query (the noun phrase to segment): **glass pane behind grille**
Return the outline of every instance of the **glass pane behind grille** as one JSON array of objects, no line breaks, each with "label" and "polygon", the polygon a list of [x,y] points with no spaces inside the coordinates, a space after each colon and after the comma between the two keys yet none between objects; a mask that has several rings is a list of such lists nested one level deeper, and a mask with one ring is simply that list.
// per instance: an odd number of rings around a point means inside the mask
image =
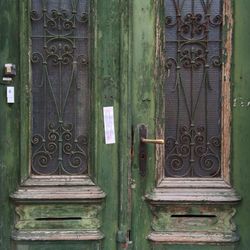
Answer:
[{"label": "glass pane behind grille", "polygon": [[218,177],[221,175],[220,158],[220,149],[221,85],[221,70],[222,4],[222,0],[165,0],[165,41],[166,56],[165,111],[166,123],[165,136],[166,144],[165,153],[165,177]]},{"label": "glass pane behind grille", "polygon": [[32,173],[38,175],[65,175],[86,174],[88,166],[88,146],[90,95],[89,91],[88,68],[88,0],[31,0],[31,21],[32,37],[31,35],[32,47],[31,61],[32,69],[32,156],[31,162],[32,166]]}]

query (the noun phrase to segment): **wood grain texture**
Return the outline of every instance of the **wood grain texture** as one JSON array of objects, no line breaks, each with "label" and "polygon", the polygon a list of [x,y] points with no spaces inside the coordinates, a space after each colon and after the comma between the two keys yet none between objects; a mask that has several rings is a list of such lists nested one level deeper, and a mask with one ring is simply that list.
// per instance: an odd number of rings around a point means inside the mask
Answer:
[{"label": "wood grain texture", "polygon": [[155,147],[154,145],[147,145],[147,173],[145,177],[140,176],[139,171],[138,151],[140,142],[139,129],[140,125],[143,124],[147,127],[148,133],[148,138],[155,138],[155,90],[156,84],[154,79],[155,75],[154,69],[155,65],[155,17],[155,1],[149,0],[133,0],[131,4],[132,11],[130,16],[132,25],[131,26],[131,62],[131,101],[132,109],[133,139],[133,154],[131,187],[132,189],[132,216],[131,239],[133,243],[132,248],[136,250],[149,250],[150,246],[149,242],[146,238],[149,233],[151,216],[149,208],[143,196],[153,188],[155,177],[155,161],[154,157]]},{"label": "wood grain texture", "polygon": [[17,245],[13,246],[14,249],[19,250],[53,250],[57,249],[62,250],[100,250],[102,245],[100,241],[95,242],[91,241],[85,242],[83,246],[82,241],[74,242],[75,241],[70,241],[68,242],[64,241],[58,242],[60,241],[54,241],[56,242],[51,241],[45,242],[47,241],[37,242],[30,242],[28,243],[24,241],[25,242],[22,242]]},{"label": "wood grain texture", "polygon": [[[240,233],[241,241],[238,250],[248,249],[250,245],[249,229],[250,221],[249,211],[250,205],[250,197],[249,193],[250,187],[250,156],[249,152],[250,144],[250,131],[249,127],[250,121],[250,109],[242,107],[234,107],[232,111],[232,154],[231,165],[232,172],[231,172],[233,183],[236,189],[242,197],[242,201],[237,210],[236,219]],[[249,16],[250,2],[242,0],[239,1],[235,0],[231,1],[234,9],[234,16],[233,49],[232,82],[233,86],[232,99],[239,98],[239,97],[248,99],[250,95],[250,75],[249,46],[250,35],[249,30]]]},{"label": "wood grain texture", "polygon": [[11,194],[11,198],[17,203],[24,202],[37,202],[60,201],[85,202],[89,202],[93,201],[94,202],[102,200],[105,196],[105,194],[99,187],[93,186],[84,186],[70,187],[66,186],[60,187],[55,187],[48,186],[46,187],[23,187],[18,189],[15,193]]},{"label": "wood grain texture", "polygon": [[[127,245],[129,241],[129,232],[131,229],[131,189],[130,185],[131,177],[131,155],[132,153],[131,116],[130,94],[131,88],[130,76],[131,72],[131,59],[130,55],[131,51],[131,31],[130,14],[132,11],[131,6],[131,2],[126,0],[121,0],[119,5],[120,19],[120,58],[120,89],[119,98],[120,102],[119,123],[119,146],[118,150],[119,164],[119,202],[118,209],[119,213],[117,239],[117,249],[124,249],[124,245]],[[120,234],[122,237],[118,238]]]},{"label": "wood grain texture", "polygon": [[[187,233],[178,232],[176,233],[152,233],[148,236],[149,240],[153,241],[154,242],[160,243],[177,244],[186,244],[184,245],[193,244],[205,244],[207,245],[207,249],[211,249],[208,247],[209,242],[222,244],[234,242],[239,240],[240,239],[233,234],[221,233],[206,233],[202,234],[202,233],[187,232]],[[223,246],[221,249],[225,250],[224,249]],[[210,248],[213,249],[213,247]]]},{"label": "wood grain texture", "polygon": [[[94,39],[92,55],[93,60],[92,63],[92,87],[93,94],[92,99],[94,103],[93,132],[93,152],[95,152],[93,156],[92,163],[95,167],[95,174],[93,177],[94,182],[107,194],[102,212],[103,222],[101,230],[105,235],[105,239],[103,242],[103,249],[117,249],[116,239],[118,228],[118,202],[120,189],[118,180],[119,170],[118,148],[119,142],[119,123],[120,103],[119,99],[120,83],[120,11],[119,1],[115,0],[94,0],[92,3],[93,25],[93,35]],[[115,131],[116,137],[116,144],[108,145],[104,144],[103,119],[103,113],[102,111],[104,106],[114,106]]]},{"label": "wood grain texture", "polygon": [[230,206],[201,205],[197,205],[191,204],[187,205],[181,204],[176,204],[172,204],[167,206],[152,206],[152,212],[153,216],[152,225],[152,231],[148,238],[153,241],[158,242],[179,243],[186,244],[194,242],[199,243],[215,243],[219,242],[223,243],[228,242],[234,242],[239,240],[239,236],[236,231],[236,226],[233,220],[236,210]]},{"label": "wood grain texture", "polygon": [[[115,249],[116,245],[115,239],[117,230],[118,220],[118,143],[114,145],[105,145],[104,142],[102,111],[103,106],[109,105],[114,106],[115,114],[115,127],[118,128],[119,92],[119,46],[120,42],[119,31],[120,23],[119,14],[120,9],[117,1],[91,1],[90,19],[91,33],[90,69],[91,79],[91,120],[92,124],[91,139],[91,149],[90,178],[86,177],[66,177],[64,176],[60,179],[56,177],[34,177],[30,176],[30,162],[29,158],[30,144],[30,95],[31,78],[29,60],[29,39],[30,31],[29,18],[30,8],[28,0],[21,0],[19,6],[20,20],[20,31],[21,51],[16,53],[16,57],[20,59],[20,67],[22,72],[21,79],[21,106],[20,104],[21,116],[20,120],[21,126],[21,134],[16,137],[20,139],[22,160],[20,163],[21,171],[21,187],[14,193],[11,196],[14,201],[16,206],[22,206],[28,209],[28,213],[31,218],[34,215],[30,206],[49,206],[47,210],[48,214],[54,214],[51,210],[55,202],[66,209],[68,205],[73,203],[76,208],[80,204],[98,203],[100,204],[106,196],[105,207],[101,212],[100,216],[105,218],[102,225],[98,218],[85,218],[80,221],[68,219],[64,221],[57,218],[56,222],[52,220],[37,220],[33,218],[25,219],[18,222],[17,227],[24,229],[13,232],[13,238],[27,240],[61,240],[66,236],[65,240],[79,240],[86,241],[86,246],[88,240],[97,240],[104,237],[100,232],[88,233],[88,231],[95,230],[101,226],[105,234],[105,240],[104,247],[108,249]],[[74,231],[66,232],[71,227],[81,229],[85,228],[85,233],[78,233],[74,235]],[[55,231],[45,231],[52,228],[61,232],[60,238]],[[27,228],[36,230],[28,236]],[[59,211],[59,216],[65,216],[64,211]],[[96,187],[97,182],[102,188]],[[102,190],[107,190],[108,196]],[[64,236],[62,230],[66,230]],[[74,218],[76,214],[69,217]],[[52,237],[47,237],[51,233]],[[83,249],[85,243],[82,242]],[[17,237],[14,236],[18,232]],[[39,230],[43,229],[40,233]]]},{"label": "wood grain texture", "polygon": [[149,201],[151,203],[167,204],[172,202],[173,203],[193,203],[198,203],[202,204],[211,203],[209,204],[216,203],[220,204],[229,203],[238,203],[240,200],[240,198],[234,189],[228,188],[196,188],[198,187],[192,188],[184,188],[177,187],[175,188],[155,188],[153,192],[146,195],[146,197]]},{"label": "wood grain texture", "polygon": [[[10,106],[6,104],[5,95],[5,87],[0,84],[0,210],[0,249],[7,250],[15,249],[20,250],[94,250],[105,249],[110,250],[117,249],[116,240],[116,233],[120,228],[126,232],[130,225],[128,214],[126,182],[128,177],[132,192],[132,230],[131,234],[134,246],[126,249],[149,250],[237,250],[248,249],[250,244],[249,231],[250,219],[249,215],[250,199],[249,193],[250,165],[249,143],[250,134],[249,129],[250,117],[248,108],[236,107],[232,110],[231,173],[226,173],[226,177],[231,175],[232,183],[241,196],[242,201],[237,210],[236,219],[240,231],[241,241],[237,244],[220,244],[210,245],[197,241],[197,244],[177,244],[179,238],[169,234],[172,242],[169,246],[160,235],[152,235],[161,240],[161,244],[149,243],[146,237],[150,234],[151,212],[145,201],[144,194],[152,192],[155,185],[154,159],[155,151],[153,147],[149,146],[148,176],[143,179],[139,176],[137,156],[138,150],[138,126],[143,123],[149,127],[149,135],[153,138],[156,133],[154,116],[155,108],[154,98],[155,76],[155,34],[160,20],[155,20],[155,11],[153,3],[157,4],[162,1],[146,0],[123,1],[123,4],[130,4],[129,15],[121,17],[129,20],[128,24],[120,24],[122,9],[125,5],[120,5],[120,1],[95,0],[92,5],[93,23],[97,24],[94,29],[92,42],[94,47],[92,66],[93,94],[92,99],[94,103],[92,113],[94,127],[92,137],[94,142],[91,175],[94,183],[98,184],[107,195],[102,213],[103,221],[102,230],[105,234],[105,240],[99,240],[104,236],[99,233],[87,234],[75,234],[75,231],[64,232],[72,241],[61,241],[66,235],[54,233],[56,241],[52,242],[48,235],[54,236],[43,231],[38,234],[32,236],[30,231],[25,232],[19,239],[27,240],[11,246],[10,237],[14,211],[8,197],[18,187],[18,175],[21,170],[21,180],[25,181],[29,173],[28,169],[29,129],[29,70],[27,48],[29,43],[27,34],[28,28],[27,21],[23,22],[22,32],[18,32],[18,24],[26,20],[29,13],[26,0],[15,1],[7,0],[0,0],[0,11],[1,15],[0,30],[0,66],[7,62],[15,62],[19,73],[15,80],[16,92],[16,104]],[[249,99],[250,64],[248,55],[250,35],[249,30],[249,16],[250,2],[245,0],[229,0],[224,3],[234,9],[234,27],[232,35],[233,43],[228,48],[232,45],[232,54],[225,59],[232,57],[231,72],[231,82],[233,86],[231,94],[231,100],[225,108],[231,108],[233,98],[242,98]],[[114,105],[115,109],[116,125],[119,129],[121,140],[118,154],[118,145],[107,146],[103,143],[102,112],[102,105]],[[133,125],[134,138],[132,142],[133,149],[132,175],[126,172],[127,162],[130,158],[128,150],[129,146],[124,144],[130,140],[127,130]],[[161,183],[166,189],[180,186],[186,188],[197,188],[196,181],[182,183],[179,179],[176,183]],[[216,193],[221,188],[228,189],[223,182],[217,180],[213,182]],[[68,180],[60,181],[53,179],[59,186],[70,185]],[[207,189],[210,183],[204,180],[199,187]],[[45,235],[42,242],[32,242],[33,238],[41,239],[41,235]],[[39,186],[47,186],[49,181],[44,179]],[[131,108],[132,119],[124,109]],[[26,184],[32,186],[36,180],[30,179]],[[228,117],[224,116],[225,124],[230,125]],[[76,180],[74,184],[81,184],[83,180]],[[199,203],[202,199],[202,195],[197,194]],[[116,209],[120,195],[120,208]],[[80,200],[82,196],[78,193],[76,200]],[[236,199],[227,192],[231,200]],[[19,106],[19,92],[22,96]],[[225,160],[224,164],[227,168],[229,163]],[[18,4],[22,11],[18,14]],[[119,68],[122,60],[123,69]],[[69,197],[74,192],[68,191]],[[126,31],[131,35],[128,39]],[[21,125],[21,133],[18,126]],[[224,153],[230,155],[229,151]],[[127,47],[129,42],[129,52]]]},{"label": "wood grain texture", "polygon": [[6,97],[6,86],[0,84],[0,161],[0,249],[9,250],[11,246],[10,238],[11,228],[13,224],[13,208],[11,205],[9,198],[9,194],[14,191],[16,185],[19,172],[18,167],[19,159],[19,148],[20,144],[19,139],[19,131],[20,127],[19,118],[19,96],[20,80],[19,57],[17,56],[19,53],[19,33],[18,20],[19,16],[18,9],[18,1],[5,0],[7,1],[0,0],[0,14],[1,18],[0,25],[0,83],[2,83],[2,71],[4,63],[13,63],[17,65],[17,75],[14,80],[15,92],[15,102],[13,105],[7,104]]},{"label": "wood grain texture", "polygon": [[231,79],[232,73],[231,68],[232,64],[233,32],[234,23],[233,16],[233,11],[232,4],[231,0],[229,1],[224,1],[223,6],[223,30],[224,28],[223,45],[224,50],[223,52],[224,58],[222,70],[222,88],[221,93],[222,97],[221,110],[222,110],[221,117],[221,159],[222,177],[227,183],[231,183],[230,169],[231,167],[231,126],[232,112],[231,108],[232,104],[231,99],[231,87],[232,89]]},{"label": "wood grain texture", "polygon": [[101,207],[100,205],[76,204],[53,204],[49,205],[20,205],[16,207],[17,221],[14,227],[19,230],[45,230],[45,229],[49,230],[51,229],[60,231],[67,230],[73,230],[96,231],[100,228],[101,224],[100,215]]},{"label": "wood grain texture", "polygon": [[[26,230],[28,231],[22,230],[24,231],[14,231],[12,235],[12,239],[15,241],[28,241],[32,242],[37,241],[48,241],[47,243],[51,241],[65,241],[63,242],[70,241],[97,241],[103,239],[104,236],[98,231],[71,231],[67,230],[63,231],[49,230]],[[81,242],[82,247],[84,248],[85,246],[85,242]],[[60,243],[57,244],[60,245]]]}]

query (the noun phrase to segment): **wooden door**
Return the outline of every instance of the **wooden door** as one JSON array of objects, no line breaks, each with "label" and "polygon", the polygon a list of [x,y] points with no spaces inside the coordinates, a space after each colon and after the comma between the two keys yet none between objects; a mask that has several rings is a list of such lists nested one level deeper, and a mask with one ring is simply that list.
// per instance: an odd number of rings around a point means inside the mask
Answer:
[{"label": "wooden door", "polygon": [[165,0],[163,1],[135,1],[131,4],[133,11],[131,34],[132,67],[131,71],[132,129],[133,133],[132,144],[133,148],[132,152],[131,187],[132,199],[131,204],[132,210],[131,239],[134,249],[242,249],[246,238],[241,239],[235,223],[236,205],[241,200],[233,186],[237,164],[231,157],[237,150],[232,142],[232,134],[237,128],[232,129],[231,122],[233,111],[232,86],[233,72],[238,70],[237,64],[233,67],[233,53],[237,54],[241,49],[232,42],[241,32],[238,25],[240,1],[198,1]]},{"label": "wooden door", "polygon": [[[249,244],[248,187],[249,172],[247,166],[250,160],[248,156],[248,110],[249,104],[248,89],[248,31],[247,18],[250,5],[244,1],[163,0],[159,1],[144,0],[122,1],[54,0],[50,1],[40,0],[0,1],[0,64],[11,63],[16,64],[17,76],[11,81],[0,82],[0,249],[36,250],[101,249],[107,250],[124,249],[148,250],[187,249],[248,249]],[[113,108],[115,139],[110,144],[105,140],[104,107]],[[7,86],[15,86],[15,103],[9,104],[6,100]],[[204,161],[206,171],[198,170]]]},{"label": "wooden door", "polygon": [[[5,109],[1,120],[1,128],[10,130],[14,139],[6,149],[1,151],[1,158],[3,169],[1,176],[1,207],[1,249],[115,249],[118,229],[118,143],[109,144],[105,142],[103,116],[103,108],[112,106],[114,111],[114,121],[116,140],[119,132],[118,128],[119,94],[118,88],[119,74],[119,3],[115,1],[57,1],[35,1],[1,1],[1,15],[6,16],[1,19],[1,46],[3,54],[0,64],[11,63],[16,65],[18,75],[1,87]],[[11,104],[6,103],[6,86],[15,86],[15,103]],[[15,116],[12,127],[8,125],[8,120]],[[5,143],[6,136],[1,142],[1,148]],[[5,115],[9,116],[5,123]],[[10,163],[10,168],[4,168]]]}]

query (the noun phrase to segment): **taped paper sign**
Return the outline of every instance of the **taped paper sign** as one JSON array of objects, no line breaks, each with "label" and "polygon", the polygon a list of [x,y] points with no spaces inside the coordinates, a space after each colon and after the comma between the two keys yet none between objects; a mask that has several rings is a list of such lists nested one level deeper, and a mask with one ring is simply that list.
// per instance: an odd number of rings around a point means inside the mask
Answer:
[{"label": "taped paper sign", "polygon": [[103,107],[104,121],[104,125],[105,139],[105,143],[108,144],[115,144],[115,136],[114,119],[114,111],[112,106],[110,107]]},{"label": "taped paper sign", "polygon": [[14,103],[15,101],[14,94],[15,96],[14,91],[14,87],[12,86],[8,86],[7,89],[7,103]]}]

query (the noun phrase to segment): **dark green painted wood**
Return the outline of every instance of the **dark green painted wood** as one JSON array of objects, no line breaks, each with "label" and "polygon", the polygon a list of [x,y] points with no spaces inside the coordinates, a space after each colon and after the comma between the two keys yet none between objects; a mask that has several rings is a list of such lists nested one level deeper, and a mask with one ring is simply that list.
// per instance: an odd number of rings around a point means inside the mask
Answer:
[{"label": "dark green painted wood", "polygon": [[16,211],[18,216],[16,225],[16,229],[21,230],[28,230],[32,229],[35,230],[44,229],[48,230],[52,229],[63,230],[89,230],[96,231],[100,228],[101,222],[99,214],[101,207],[97,205],[67,204],[52,204],[50,205],[25,205],[17,206]]},{"label": "dark green painted wood", "polygon": [[[249,131],[249,118],[247,118],[247,109],[241,111],[236,109],[234,110],[233,131],[233,160],[231,168],[234,174],[232,179],[236,189],[241,191],[240,195],[243,195],[243,201],[238,212],[237,219],[242,238],[240,244],[233,244],[225,246],[206,245],[201,246],[181,245],[149,245],[146,238],[150,229],[149,221],[151,220],[150,215],[142,196],[154,185],[154,163],[153,154],[154,150],[148,145],[148,167],[149,171],[144,178],[139,176],[138,161],[138,125],[142,123],[148,125],[150,138],[154,138],[154,109],[154,76],[152,70],[154,66],[155,59],[154,55],[155,43],[154,38],[155,34],[154,5],[155,1],[133,1],[132,34],[132,50],[131,54],[132,60],[132,81],[133,90],[131,90],[133,107],[132,110],[132,120],[134,127],[135,139],[134,137],[135,155],[132,167],[133,189],[133,196],[132,203],[133,207],[132,214],[132,237],[134,249],[157,249],[161,250],[170,249],[209,249],[213,250],[218,249],[240,249],[244,250],[249,248],[249,217],[247,213],[249,205],[249,198],[247,193],[249,188],[249,176],[250,172],[248,169],[249,161],[249,157],[247,157]],[[234,59],[233,64],[235,66],[233,72],[239,79],[241,83],[241,88],[237,90],[236,82],[234,88],[235,89],[234,96],[238,91],[238,97],[242,96],[250,101],[249,92],[249,65],[248,54],[246,53],[249,42],[248,36],[249,36],[248,28],[249,24],[247,13],[250,7],[250,4],[243,1],[234,1],[235,7]],[[244,76],[240,75],[243,71]],[[241,8],[245,8],[243,12]]]},{"label": "dark green painted wood", "polygon": [[28,178],[30,170],[28,166],[29,166],[30,146],[30,125],[31,101],[30,97],[31,87],[30,62],[29,58],[30,54],[29,52],[30,44],[30,22],[29,18],[30,8],[29,1],[25,0],[19,1],[19,30],[21,31],[19,35],[20,42],[19,57],[20,79],[20,132],[19,136],[20,140],[20,154],[22,157],[22,161],[19,163],[20,167],[20,184]]},{"label": "dark green painted wood", "polygon": [[130,1],[124,0],[120,0],[120,7],[119,11],[121,16],[120,19],[120,84],[120,90],[119,97],[120,101],[119,124],[119,136],[118,134],[119,142],[119,195],[120,193],[118,210],[119,212],[119,233],[117,234],[117,238],[118,244],[117,249],[124,249],[124,242],[129,242],[129,232],[131,229],[131,192],[130,188],[131,170],[130,168],[131,164],[131,113],[130,93],[131,87],[130,77],[131,65],[130,63],[131,57],[129,57],[130,53],[130,27],[129,18],[131,9],[131,5]]},{"label": "dark green painted wood", "polygon": [[[101,0],[95,0],[92,5],[97,7],[93,11],[96,27],[93,35],[95,39],[93,55],[94,59],[92,70],[93,80],[93,98],[95,118],[93,117],[94,130],[93,137],[94,153],[92,162],[94,179],[107,194],[103,212],[103,224],[101,230],[105,233],[106,237],[102,245],[96,242],[83,242],[73,243],[69,242],[23,243],[18,244],[18,250],[78,250],[83,249],[89,250],[96,249],[113,250],[117,249],[116,240],[116,234],[119,229],[125,232],[130,228],[128,188],[130,152],[130,126],[132,122],[134,135],[133,144],[134,145],[132,171],[132,231],[133,249],[142,250],[192,250],[248,250],[250,245],[249,231],[250,219],[248,211],[250,206],[249,188],[250,170],[250,156],[248,152],[250,147],[250,107],[248,103],[250,99],[250,65],[248,52],[250,36],[249,30],[249,18],[250,2],[246,0],[234,0],[234,14],[235,26],[234,30],[233,89],[233,97],[236,106],[233,110],[233,115],[232,177],[234,186],[242,198],[236,218],[241,237],[239,245],[231,246],[215,246],[157,245],[149,244],[145,238],[150,230],[150,212],[142,196],[154,186],[154,170],[149,167],[153,165],[154,146],[149,146],[148,172],[146,177],[139,177],[138,152],[138,127],[141,123],[148,125],[149,137],[154,138],[154,90],[154,54],[155,48],[154,37],[155,33],[154,0],[115,1]],[[24,167],[22,177],[26,177],[28,172],[25,163],[27,159],[27,143],[29,122],[27,117],[29,105],[26,98],[28,77],[28,68],[25,53],[27,46],[27,28],[23,27],[21,35],[21,44],[19,44],[18,23],[18,4],[23,10],[23,19],[27,15],[25,1],[0,0],[1,17],[0,28],[0,67],[7,62],[16,63],[19,70],[19,53],[23,68],[15,80],[16,90],[16,102],[13,106],[6,104],[6,87],[0,85],[0,209],[0,249],[7,250],[11,249],[10,242],[10,235],[14,212],[9,201],[9,195],[17,186],[17,178],[20,169],[19,152],[19,143],[25,148],[21,151],[22,159],[26,157],[21,163]],[[117,141],[116,145],[104,145],[102,106],[114,105]],[[19,140],[19,131],[20,119],[19,107],[23,112],[21,118],[22,127],[21,136],[27,140]],[[18,100],[18,96],[21,81],[23,98],[20,106]],[[120,15],[128,7],[129,15],[124,12]],[[130,121],[130,109],[132,113],[132,121]]]},{"label": "dark green painted wood", "polygon": [[131,54],[132,58],[131,87],[132,111],[132,120],[134,136],[134,155],[132,167],[132,233],[133,249],[138,250],[147,250],[151,248],[146,238],[150,230],[150,215],[149,208],[143,198],[144,195],[151,190],[154,184],[154,169],[151,168],[154,166],[154,161],[153,157],[154,147],[153,145],[148,145],[147,173],[145,177],[141,177],[139,173],[138,148],[139,144],[139,124],[145,124],[148,129],[148,138],[155,138],[154,123],[154,84],[154,63],[155,45],[154,41],[155,35],[155,18],[154,1],[150,0],[139,1],[141,0],[135,0],[131,2],[133,10],[131,30],[132,34],[132,45]]},{"label": "dark green painted wood", "polygon": [[[13,211],[9,201],[9,194],[14,191],[17,184],[17,176],[19,173],[19,140],[18,136],[19,132],[19,107],[18,92],[20,84],[19,76],[15,77],[16,94],[15,98],[17,103],[11,105],[6,103],[6,86],[0,85],[0,249],[6,250],[10,250],[10,234],[13,223]],[[18,7],[18,1],[5,0],[7,1],[0,1],[0,11],[1,15],[0,22],[0,71],[1,73],[5,63],[15,63],[18,67],[19,63],[19,46]],[[2,84],[2,74],[1,75],[0,82]],[[17,69],[19,73],[19,68],[17,68]]]},{"label": "dark green painted wood", "polygon": [[[92,6],[91,13],[93,17],[92,30],[93,37],[91,41],[92,53],[92,65],[91,69],[92,79],[92,104],[93,108],[92,113],[93,128],[92,145],[92,154],[91,171],[92,177],[108,195],[104,205],[103,216],[106,220],[102,226],[102,230],[105,234],[105,240],[103,248],[108,249],[116,249],[116,235],[118,226],[118,142],[114,145],[104,145],[103,122],[103,115],[102,110],[103,106],[114,106],[116,134],[118,137],[119,131],[119,88],[118,86],[120,77],[119,66],[120,58],[119,54],[120,46],[120,39],[119,32],[120,28],[119,1],[92,1]],[[11,106],[6,104],[5,94],[6,90],[4,86],[0,86],[1,98],[0,102],[1,106],[0,114],[1,120],[1,141],[0,145],[1,149],[0,155],[1,165],[1,227],[5,227],[1,231],[1,249],[7,250],[10,249],[9,241],[11,233],[10,229],[14,223],[10,218],[13,218],[14,211],[10,209],[9,196],[17,187],[17,180],[16,176],[19,172],[21,165],[21,179],[25,180],[29,173],[28,165],[29,147],[29,128],[30,90],[28,54],[29,42],[29,6],[27,0],[14,2],[10,1],[0,1],[1,7],[1,34],[0,39],[1,59],[1,65],[7,62],[15,62],[19,70],[21,66],[21,81],[17,81],[21,87],[21,105],[17,103]],[[73,249],[99,249],[99,244],[95,243],[90,243],[91,247],[85,246],[85,242],[81,242]],[[53,247],[47,242],[47,249],[69,249],[71,245],[65,246],[61,243],[53,243]],[[23,249],[42,249],[41,245],[28,247],[29,243],[23,244],[22,243],[17,245]],[[21,145],[21,151],[22,161],[19,161],[19,142]],[[19,23],[21,31],[20,34],[20,51],[18,42],[19,34]],[[21,122],[21,132],[19,131],[18,126]],[[18,116],[21,109],[21,118]],[[17,94],[20,92],[16,89]],[[18,15],[20,12],[20,20]]]},{"label": "dark green painted wood", "polygon": [[[95,11],[93,12],[94,16],[95,29],[94,33],[95,41],[93,51],[94,55],[93,72],[93,79],[94,93],[93,102],[95,106],[95,117],[93,122],[95,127],[95,134],[94,141],[96,156],[94,162],[96,169],[96,177],[97,183],[107,195],[104,205],[103,214],[103,224],[100,230],[106,235],[103,244],[103,249],[116,249],[116,237],[118,229],[118,193],[119,189],[118,182],[118,173],[119,163],[118,159],[119,131],[119,85],[120,81],[119,68],[120,57],[119,56],[120,45],[119,34],[120,26],[119,1],[115,0],[94,0]],[[105,145],[103,129],[103,106],[114,106],[114,113],[117,144]]]},{"label": "dark green painted wood", "polygon": [[250,236],[249,238],[250,222],[249,210],[250,206],[250,197],[249,193],[250,187],[250,156],[249,152],[250,146],[250,107],[246,105],[250,98],[250,71],[249,48],[250,35],[249,28],[250,20],[249,18],[250,2],[246,0],[234,0],[234,5],[235,13],[234,18],[235,22],[234,35],[234,48],[233,53],[234,57],[233,78],[233,98],[236,107],[233,108],[233,131],[232,162],[232,177],[234,185],[236,189],[242,197],[242,201],[238,209],[238,212],[236,217],[239,228],[241,240],[238,249],[241,250],[249,249],[250,245]]}]

